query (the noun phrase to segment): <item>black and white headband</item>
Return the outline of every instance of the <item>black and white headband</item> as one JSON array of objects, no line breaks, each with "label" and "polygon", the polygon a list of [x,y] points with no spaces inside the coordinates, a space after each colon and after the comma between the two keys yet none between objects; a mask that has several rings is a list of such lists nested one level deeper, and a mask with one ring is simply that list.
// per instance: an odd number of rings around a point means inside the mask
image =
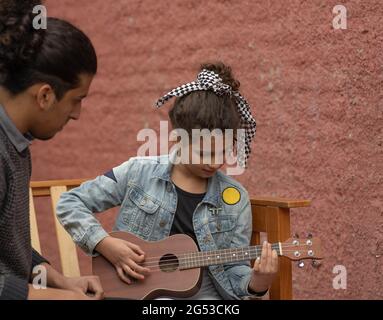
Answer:
[{"label": "black and white headband", "polygon": [[[245,140],[244,138],[245,156],[241,151],[238,155],[238,163],[243,167],[245,167],[251,151],[251,146],[250,148],[251,141],[255,135],[256,131],[256,122],[251,113],[250,106],[246,100],[238,91],[234,91],[231,86],[224,83],[218,74],[210,70],[203,69],[198,75],[197,80],[180,86],[172,90],[158,100],[154,105],[158,108],[165,104],[169,100],[174,97],[181,97],[195,91],[211,90],[218,95],[222,95],[226,94],[231,95],[235,98],[238,112],[240,116],[240,127],[245,130]],[[240,150],[242,146],[240,139],[238,141]]]}]

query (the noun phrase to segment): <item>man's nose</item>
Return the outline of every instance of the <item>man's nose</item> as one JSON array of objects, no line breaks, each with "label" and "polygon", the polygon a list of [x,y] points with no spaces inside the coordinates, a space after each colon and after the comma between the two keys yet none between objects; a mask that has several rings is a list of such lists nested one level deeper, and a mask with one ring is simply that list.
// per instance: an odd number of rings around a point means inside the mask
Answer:
[{"label": "man's nose", "polygon": [[81,106],[77,107],[74,109],[70,115],[70,118],[73,120],[78,120],[80,119],[81,111]]}]

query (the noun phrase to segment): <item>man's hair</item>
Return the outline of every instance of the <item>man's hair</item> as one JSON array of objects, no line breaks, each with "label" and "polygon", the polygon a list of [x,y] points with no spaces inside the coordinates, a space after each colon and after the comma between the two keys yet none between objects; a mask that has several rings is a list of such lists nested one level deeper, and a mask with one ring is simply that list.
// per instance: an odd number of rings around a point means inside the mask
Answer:
[{"label": "man's hair", "polygon": [[68,22],[55,18],[47,18],[47,30],[33,28],[33,20],[36,16],[32,12],[35,5],[42,4],[37,0],[0,0],[0,85],[7,89],[12,95],[17,95],[36,83],[46,83],[52,86],[58,99],[62,98],[68,90],[75,88],[79,85],[79,74],[86,74],[94,75],[97,71],[97,58],[94,47],[88,37],[80,30]]}]

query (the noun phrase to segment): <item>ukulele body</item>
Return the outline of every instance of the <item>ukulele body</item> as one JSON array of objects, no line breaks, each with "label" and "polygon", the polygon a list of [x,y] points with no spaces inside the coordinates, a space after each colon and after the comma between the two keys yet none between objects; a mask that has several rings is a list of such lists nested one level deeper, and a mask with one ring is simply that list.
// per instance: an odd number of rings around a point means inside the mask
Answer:
[{"label": "ukulele body", "polygon": [[201,268],[197,268],[180,270],[179,265],[180,262],[177,255],[182,255],[187,252],[198,252],[198,248],[193,239],[186,235],[178,234],[169,237],[160,241],[150,242],[141,239],[130,233],[121,231],[110,233],[111,236],[131,242],[139,246],[145,253],[145,260],[142,264],[143,267],[147,267],[151,270],[150,274],[146,275],[144,280],[139,280],[131,278],[132,284],[127,284],[120,279],[114,266],[102,256],[95,257],[92,261],[92,270],[93,274],[99,276],[106,298],[145,299],[152,299],[162,296],[167,296],[179,298],[189,297],[198,292],[201,284]]}]

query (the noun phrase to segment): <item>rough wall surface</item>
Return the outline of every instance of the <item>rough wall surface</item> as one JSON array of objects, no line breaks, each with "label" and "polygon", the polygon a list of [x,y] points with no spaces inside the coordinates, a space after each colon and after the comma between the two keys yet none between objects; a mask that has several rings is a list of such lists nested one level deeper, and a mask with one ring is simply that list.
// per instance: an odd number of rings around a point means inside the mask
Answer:
[{"label": "rough wall surface", "polygon": [[[166,107],[157,112],[152,107],[154,100],[174,86],[193,79],[200,62],[220,59],[232,66],[241,84],[241,90],[253,106],[258,126],[249,170],[239,178],[252,195],[271,195],[312,200],[312,207],[292,210],[292,230],[303,235],[309,231],[321,238],[326,258],[319,269],[294,267],[294,298],[302,299],[383,299],[383,151],[383,89],[382,17],[383,3],[379,0],[328,1],[320,0],[263,1],[227,0],[202,1],[104,0],[47,0],[48,14],[66,18],[87,32],[95,44],[99,58],[99,71],[84,106],[80,121],[71,123],[54,139],[48,142],[35,142],[33,146],[34,180],[86,177],[95,177],[135,155],[140,144],[136,139],[137,131],[145,127],[159,129],[159,121],[167,119]],[[347,30],[334,30],[332,7],[342,3],[347,9]],[[333,285],[333,267],[343,264],[347,271],[347,290],[334,290]],[[56,249],[50,240],[50,226],[43,229],[43,248],[54,264],[58,264]],[[102,221],[110,228],[115,212],[103,216]],[[89,259],[82,258],[82,269],[89,273]],[[40,214],[39,221],[47,219]]]}]

